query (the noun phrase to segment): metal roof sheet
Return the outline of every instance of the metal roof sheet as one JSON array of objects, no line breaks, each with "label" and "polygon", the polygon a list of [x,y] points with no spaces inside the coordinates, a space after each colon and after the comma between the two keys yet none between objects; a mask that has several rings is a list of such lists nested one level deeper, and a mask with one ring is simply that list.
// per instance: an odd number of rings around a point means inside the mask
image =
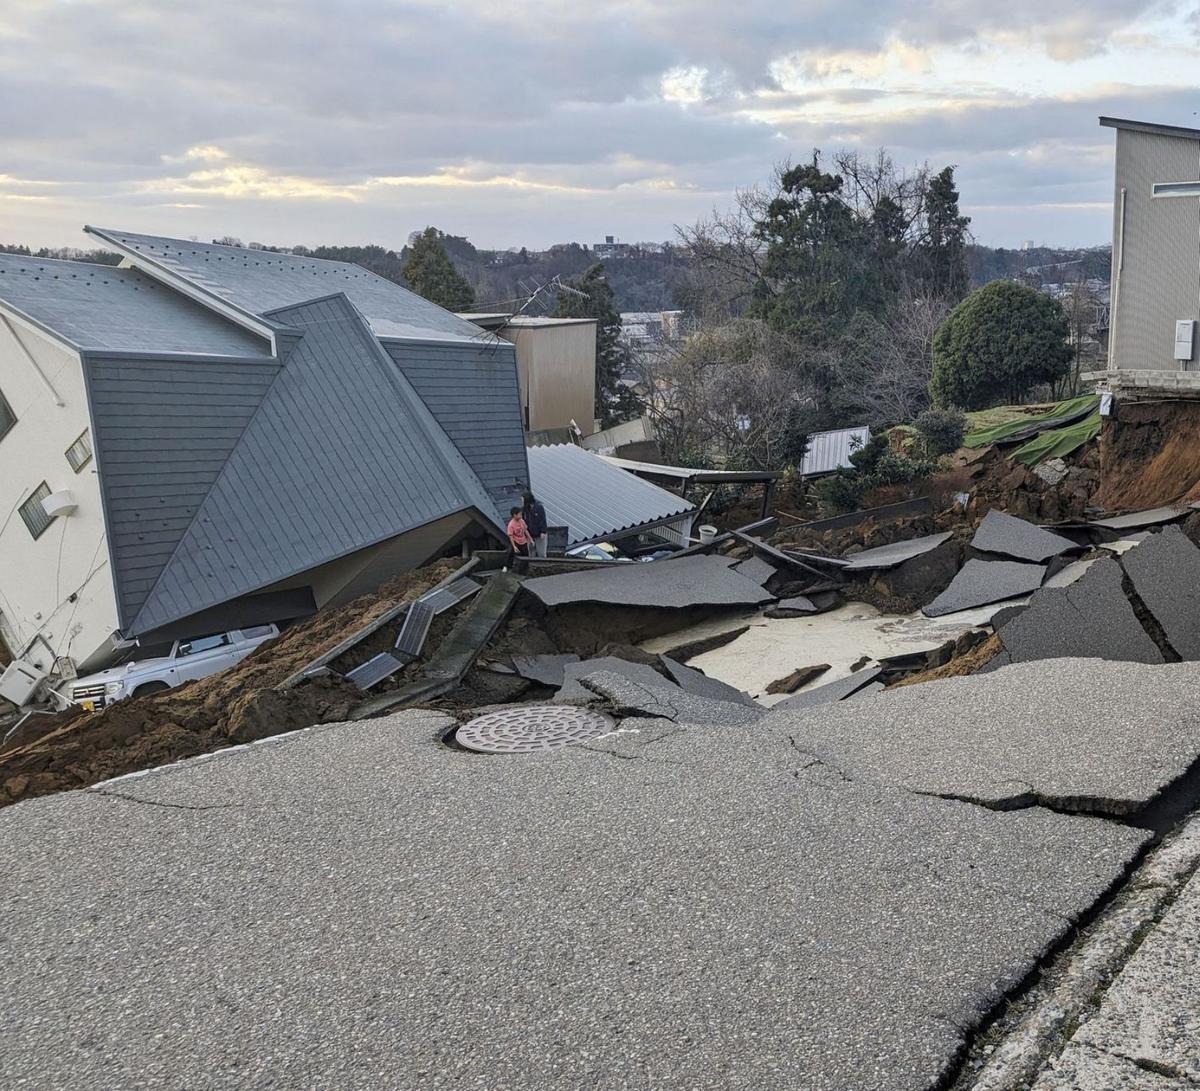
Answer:
[{"label": "metal roof sheet", "polygon": [[782,477],[782,471],[758,471],[712,470],[664,465],[605,455],[597,455],[604,461],[614,467],[642,476],[664,477],[687,483],[708,483],[773,481]]},{"label": "metal roof sheet", "polygon": [[612,465],[608,461],[572,444],[531,447],[527,451],[532,492],[545,506],[550,526],[568,526],[568,546],[609,539],[643,526],[685,516],[694,510],[694,506],[680,497]]},{"label": "metal roof sheet", "polygon": [[803,458],[800,470],[801,475],[812,475],[830,473],[841,467],[850,467],[849,455],[864,445],[870,438],[870,429],[864,426],[816,433],[809,436],[808,448]]},{"label": "metal roof sheet", "polygon": [[494,337],[467,321],[399,285],[351,263],[225,245],[201,243],[116,230],[87,227],[88,233],[109,243],[135,262],[145,261],[185,279],[207,293],[256,316],[339,292],[344,294],[366,318],[377,337],[386,338],[468,341],[490,340]]},{"label": "metal roof sheet", "polygon": [[0,255],[0,300],[41,327],[83,350],[118,350],[126,352],[168,352],[245,357],[270,357],[270,344],[137,270],[97,264],[13,255]]}]

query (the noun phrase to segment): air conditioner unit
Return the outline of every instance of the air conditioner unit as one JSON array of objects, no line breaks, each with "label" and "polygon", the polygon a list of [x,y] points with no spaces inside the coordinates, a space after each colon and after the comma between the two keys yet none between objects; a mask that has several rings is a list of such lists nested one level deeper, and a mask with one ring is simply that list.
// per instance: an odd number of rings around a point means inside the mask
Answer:
[{"label": "air conditioner unit", "polygon": [[55,518],[61,516],[68,516],[77,510],[78,504],[70,490],[62,490],[54,493],[42,500],[42,506],[49,518]]},{"label": "air conditioner unit", "polygon": [[9,664],[0,676],[0,696],[19,707],[28,703],[33,697],[41,684],[47,677],[46,673],[38,667],[23,661],[18,660]]}]

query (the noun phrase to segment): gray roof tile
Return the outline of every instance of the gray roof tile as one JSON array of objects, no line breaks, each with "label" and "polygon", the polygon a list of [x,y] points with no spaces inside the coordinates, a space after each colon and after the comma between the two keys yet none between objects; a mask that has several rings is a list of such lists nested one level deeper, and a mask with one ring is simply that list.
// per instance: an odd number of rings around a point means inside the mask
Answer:
[{"label": "gray roof tile", "polygon": [[367,319],[376,335],[382,338],[411,338],[492,343],[495,336],[414,293],[359,266],[348,263],[217,244],[209,244],[109,229],[87,228],[91,234],[127,252],[132,260],[145,260],[170,273],[182,276],[207,292],[256,316],[334,293],[344,293]]},{"label": "gray roof tile", "polygon": [[270,356],[270,344],[134,269],[14,255],[0,255],[0,300],[39,325],[82,349],[133,352],[172,352],[240,356]]}]

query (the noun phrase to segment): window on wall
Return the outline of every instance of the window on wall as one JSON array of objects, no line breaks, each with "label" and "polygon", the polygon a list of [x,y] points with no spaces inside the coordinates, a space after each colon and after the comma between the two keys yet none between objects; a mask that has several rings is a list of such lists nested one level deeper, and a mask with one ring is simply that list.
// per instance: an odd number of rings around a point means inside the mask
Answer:
[{"label": "window on wall", "polygon": [[1200,181],[1185,182],[1154,183],[1152,187],[1152,197],[1195,197],[1200,196]]},{"label": "window on wall", "polygon": [[45,510],[41,502],[52,494],[47,482],[42,482],[19,508],[20,515],[32,536],[35,540],[41,536],[54,520]]},{"label": "window on wall", "polygon": [[93,455],[89,431],[85,430],[67,450],[65,454],[68,462],[75,473],[79,473],[91,460]]},{"label": "window on wall", "polygon": [[15,425],[17,419],[10,406],[1,391],[0,394],[0,439]]}]

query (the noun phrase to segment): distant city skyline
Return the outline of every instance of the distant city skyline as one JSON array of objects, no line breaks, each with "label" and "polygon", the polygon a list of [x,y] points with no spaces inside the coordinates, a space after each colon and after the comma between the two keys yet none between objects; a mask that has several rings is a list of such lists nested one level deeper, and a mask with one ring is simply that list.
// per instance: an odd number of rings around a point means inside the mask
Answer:
[{"label": "distant city skyline", "polygon": [[801,0],[797,3],[621,0],[589,9],[559,1],[504,10],[476,1],[244,4],[221,0],[185,7],[144,0],[9,0],[0,14],[0,93],[10,106],[2,123],[5,157],[0,166],[0,242],[88,248],[83,222],[186,237],[232,236],[277,246],[374,243],[399,249],[410,232],[431,224],[486,249],[600,242],[610,233],[625,242],[671,242],[675,228],[731,204],[736,189],[767,181],[776,162],[852,148],[867,152],[885,146],[900,167],[953,164],[976,241],[993,247],[1106,245],[1111,235],[1112,133],[1096,124],[1100,113],[1200,127],[1195,67],[1200,44],[1200,3],[1098,0],[1087,8],[1015,0],[1003,6],[974,0],[934,0],[918,8],[892,0]]}]

